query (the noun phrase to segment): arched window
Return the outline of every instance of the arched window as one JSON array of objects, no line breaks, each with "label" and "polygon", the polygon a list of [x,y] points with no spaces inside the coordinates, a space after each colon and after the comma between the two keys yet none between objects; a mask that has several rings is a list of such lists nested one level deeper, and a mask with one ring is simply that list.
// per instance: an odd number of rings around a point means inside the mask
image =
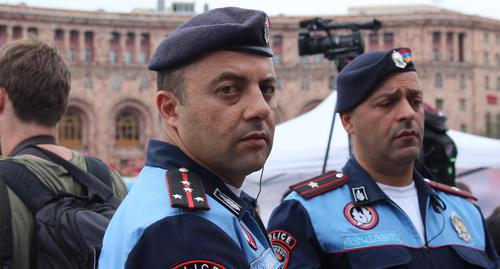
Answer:
[{"label": "arched window", "polygon": [[124,110],[119,113],[116,119],[115,130],[115,141],[117,146],[135,146],[139,145],[140,131],[139,119],[137,115],[133,112],[129,110]]},{"label": "arched window", "polygon": [[435,76],[435,80],[434,84],[436,88],[442,88],[443,86],[443,77],[441,73],[437,73]]},{"label": "arched window", "polygon": [[79,148],[83,146],[83,139],[82,118],[80,114],[74,109],[70,108],[63,116],[59,123],[58,132],[59,140],[59,144],[66,147],[75,148]]}]

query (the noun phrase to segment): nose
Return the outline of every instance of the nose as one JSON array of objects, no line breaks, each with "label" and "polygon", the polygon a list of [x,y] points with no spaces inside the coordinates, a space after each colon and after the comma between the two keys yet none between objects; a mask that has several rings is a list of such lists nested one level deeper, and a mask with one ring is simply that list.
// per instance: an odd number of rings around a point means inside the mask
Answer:
[{"label": "nose", "polygon": [[399,111],[398,116],[398,121],[412,121],[415,117],[416,112],[417,112],[414,107],[410,104],[409,100],[405,99],[404,98],[398,107]]},{"label": "nose", "polygon": [[247,120],[258,119],[260,122],[268,118],[271,112],[271,108],[269,103],[263,95],[259,87],[257,86],[249,92],[250,93],[246,99],[246,108],[243,115],[244,119]]}]

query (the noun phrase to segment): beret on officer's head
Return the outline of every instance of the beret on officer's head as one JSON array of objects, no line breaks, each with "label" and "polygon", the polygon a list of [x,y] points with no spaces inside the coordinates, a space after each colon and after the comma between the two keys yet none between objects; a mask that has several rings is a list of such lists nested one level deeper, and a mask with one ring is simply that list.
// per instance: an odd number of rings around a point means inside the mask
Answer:
[{"label": "beret on officer's head", "polygon": [[272,50],[269,46],[270,26],[270,22],[266,14],[261,11],[245,9],[233,7],[227,7],[208,11],[192,18],[178,27],[161,42],[152,57],[148,67],[150,70],[157,71],[167,70],[188,64],[209,52],[221,50],[241,51],[253,53],[269,57],[273,56]]},{"label": "beret on officer's head", "polygon": [[342,70],[338,76],[337,81],[337,97],[336,112],[344,112],[353,109],[360,104],[385,80],[393,73],[416,71],[415,67],[412,61],[412,51],[408,48],[398,48],[387,51],[368,52],[357,57]]}]

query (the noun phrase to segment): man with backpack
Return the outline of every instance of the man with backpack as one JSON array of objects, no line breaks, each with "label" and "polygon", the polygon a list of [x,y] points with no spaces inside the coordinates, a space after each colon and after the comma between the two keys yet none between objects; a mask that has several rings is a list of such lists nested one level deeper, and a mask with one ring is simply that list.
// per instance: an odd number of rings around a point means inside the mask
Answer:
[{"label": "man with backpack", "polygon": [[0,50],[0,130],[1,154],[5,159],[0,162],[0,268],[92,268],[95,264],[104,230],[119,202],[126,195],[127,190],[119,175],[97,159],[86,157],[77,152],[55,144],[56,126],[65,111],[70,88],[70,74],[67,67],[55,49],[33,38],[5,44]]}]

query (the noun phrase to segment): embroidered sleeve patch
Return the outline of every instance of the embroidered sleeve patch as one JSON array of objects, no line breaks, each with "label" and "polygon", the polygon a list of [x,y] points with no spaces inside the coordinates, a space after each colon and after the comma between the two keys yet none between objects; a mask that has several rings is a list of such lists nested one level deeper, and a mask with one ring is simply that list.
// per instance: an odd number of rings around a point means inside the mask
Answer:
[{"label": "embroidered sleeve patch", "polygon": [[283,268],[286,269],[288,264],[290,255],[290,251],[296,246],[297,242],[295,238],[289,233],[285,231],[281,230],[273,230],[268,234],[271,242],[273,250],[278,260],[283,264]]},{"label": "embroidered sleeve patch", "polygon": [[200,268],[207,269],[223,269],[227,268],[220,264],[207,260],[193,260],[185,262],[184,262],[172,268],[175,269],[202,269]]}]

